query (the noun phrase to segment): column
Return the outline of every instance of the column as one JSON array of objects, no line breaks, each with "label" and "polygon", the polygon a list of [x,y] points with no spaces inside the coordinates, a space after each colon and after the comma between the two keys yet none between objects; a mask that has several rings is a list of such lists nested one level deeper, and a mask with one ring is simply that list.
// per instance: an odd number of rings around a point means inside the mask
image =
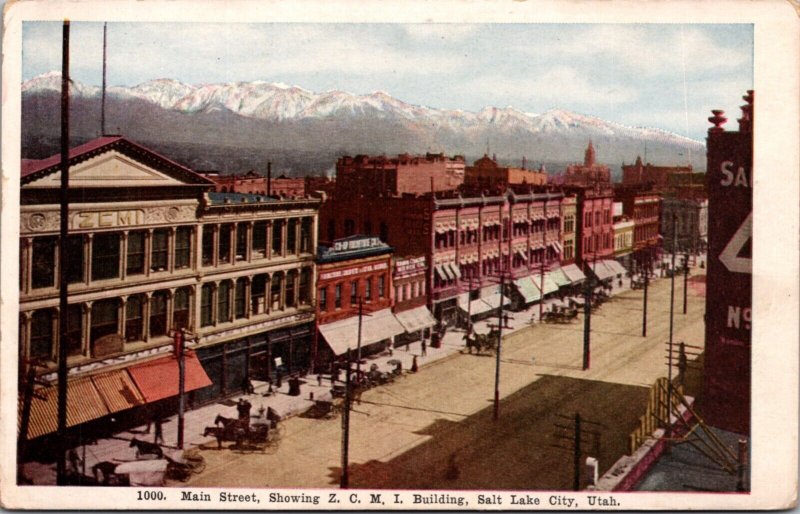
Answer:
[{"label": "column", "polygon": [[176,226],[169,227],[167,242],[167,269],[170,273],[174,272],[174,268],[175,258],[174,256],[176,239]]},{"label": "column", "polygon": [[252,260],[252,246],[253,230],[254,222],[249,220],[246,225],[247,238],[246,239],[246,257],[245,255],[246,262],[250,263]]},{"label": "column", "polygon": [[127,256],[129,231],[125,230],[122,232],[120,256],[121,258],[120,274],[121,280],[125,280],[126,276],[126,270]]},{"label": "column", "polygon": [[21,332],[19,336],[20,343],[22,354],[20,355],[30,357],[30,339],[32,316],[33,311],[26,311],[21,313],[22,317],[22,323]]},{"label": "column", "polygon": [[218,265],[218,257],[219,235],[219,224],[214,224],[212,230],[213,237],[212,248],[212,266],[216,268]]},{"label": "column", "polygon": [[167,301],[166,306],[167,318],[166,322],[167,332],[168,336],[174,325],[173,322],[174,296],[175,292],[175,288],[171,288],[167,290]]},{"label": "column", "polygon": [[127,340],[126,321],[127,323],[127,311],[126,306],[129,295],[119,296],[120,300],[120,315],[117,317],[120,321],[120,326],[118,329],[117,333],[122,334],[124,339]]},{"label": "column", "polygon": [[[152,248],[153,230],[152,228],[145,231],[144,248],[144,272],[146,277],[149,277],[152,261],[151,254]],[[148,300],[149,302],[149,295]]]},{"label": "column", "polygon": [[22,253],[20,274],[22,279],[22,292],[27,293],[31,291],[32,250],[32,245],[33,237],[25,237],[23,240],[23,244],[21,250]]},{"label": "column", "polygon": [[85,285],[89,286],[91,279],[91,269],[93,254],[92,250],[93,238],[93,233],[87,233],[84,238],[84,253],[85,257],[84,266],[84,281]]},{"label": "column", "polygon": [[148,342],[149,340],[150,324],[150,319],[151,307],[150,303],[153,292],[151,291],[145,293],[145,297],[142,316],[143,317],[142,330],[143,333],[142,338],[143,341]]},{"label": "column", "polygon": [[92,341],[91,341],[92,307],[93,301],[88,301],[83,304],[83,321],[81,331],[81,343],[82,353],[84,354],[88,353],[93,356],[93,352],[91,346]]},{"label": "column", "polygon": [[248,319],[251,317],[252,309],[251,293],[252,285],[252,277],[249,276],[244,278],[245,282],[245,289],[244,293],[245,303],[245,318]]}]

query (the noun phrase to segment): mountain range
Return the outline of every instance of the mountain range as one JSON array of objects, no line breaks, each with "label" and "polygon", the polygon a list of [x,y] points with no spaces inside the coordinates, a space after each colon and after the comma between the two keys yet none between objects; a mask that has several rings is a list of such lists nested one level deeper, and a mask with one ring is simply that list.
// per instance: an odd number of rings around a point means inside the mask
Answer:
[{"label": "mountain range", "polygon": [[[477,112],[439,109],[406,103],[382,91],[360,96],[336,90],[318,93],[296,86],[261,81],[193,85],[170,79],[157,79],[131,87],[112,86],[107,89],[106,114],[106,133],[120,133],[198,170],[211,169],[234,173],[250,169],[265,170],[267,161],[272,161],[278,171],[293,175],[315,174],[330,171],[340,155],[441,152],[466,156],[468,163],[490,150],[501,163],[519,165],[524,155],[528,163],[545,163],[551,173],[570,162],[581,161],[589,139],[594,143],[599,161],[608,164],[617,175],[621,164],[646,155],[648,161],[663,165],[692,163],[698,171],[705,167],[705,146],[700,142],[659,129],[631,127],[560,109],[534,114],[510,108],[487,107]],[[22,83],[22,157],[39,158],[58,152],[61,75],[53,71]],[[100,87],[71,82],[71,137],[76,144],[100,135]]]}]

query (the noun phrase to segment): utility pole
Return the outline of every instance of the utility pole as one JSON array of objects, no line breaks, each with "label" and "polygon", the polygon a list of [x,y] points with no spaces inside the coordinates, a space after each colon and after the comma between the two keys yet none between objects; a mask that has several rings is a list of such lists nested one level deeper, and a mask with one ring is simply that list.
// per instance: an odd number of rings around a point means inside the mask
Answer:
[{"label": "utility pole", "polygon": [[340,481],[340,489],[347,489],[349,486],[349,431],[351,400],[351,351],[348,347],[347,354],[347,361],[345,381],[345,391],[344,406],[342,414],[342,436],[341,465],[342,470]]},{"label": "utility pole", "polygon": [[574,444],[573,463],[573,491],[580,491],[581,446],[581,417],[579,413],[576,413],[574,419]]},{"label": "utility pole", "polygon": [[357,344],[357,361],[356,365],[357,379],[360,380],[361,349],[362,335],[363,304],[362,298],[360,295],[358,298],[358,321]]},{"label": "utility pole", "polygon": [[68,282],[66,274],[68,258],[67,246],[69,201],[68,195],[69,187],[69,82],[69,56],[70,24],[69,20],[64,20],[62,32],[62,70],[61,93],[60,181],[60,229],[58,247],[59,305],[58,328],[58,399],[57,422],[58,447],[57,470],[57,485],[66,485],[67,419],[67,364],[68,342],[67,338],[68,328]]},{"label": "utility pole", "polygon": [[106,102],[107,69],[107,23],[104,21],[103,32],[103,56],[102,79],[101,106],[101,136],[106,135],[106,118],[105,114]]},{"label": "utility pole", "polygon": [[587,278],[584,289],[584,337],[583,360],[582,370],[587,371],[590,367],[590,341],[591,319],[591,307],[592,293],[596,261],[596,253],[593,258],[592,275]]},{"label": "utility pole", "polygon": [[505,281],[505,276],[506,270],[502,270],[500,277],[500,307],[498,313],[498,338],[496,354],[495,386],[494,391],[494,401],[493,420],[497,421],[499,417],[499,387],[500,373],[501,351],[502,338],[503,318],[504,305],[503,296]]},{"label": "utility pole", "polygon": [[543,314],[543,310],[545,291],[544,292],[545,266],[545,258],[547,249],[546,240],[547,222],[546,207],[542,207],[545,209],[545,216],[544,225],[542,233],[542,238],[543,250],[541,266],[540,273],[540,286],[539,313],[539,322],[542,323]]},{"label": "utility pole", "polygon": [[644,284],[643,307],[642,336],[643,337],[647,337],[647,315],[648,297],[649,275],[650,277],[649,264],[650,260],[648,255],[646,260],[646,264],[643,269],[644,271]]},{"label": "utility pole", "polygon": [[683,314],[687,314],[687,301],[688,285],[689,263],[689,254],[687,250],[684,259],[684,272],[683,305]]},{"label": "utility pole", "polygon": [[472,276],[471,272],[468,279],[469,287],[467,301],[468,305],[467,314],[468,312],[467,327],[467,337],[468,339],[472,337],[473,326],[471,316],[471,305],[472,301],[471,297],[472,293]]},{"label": "utility pole", "polygon": [[669,349],[668,378],[668,395],[667,402],[668,408],[666,433],[667,441],[667,449],[669,450],[671,445],[669,440],[672,434],[672,423],[671,419],[672,403],[672,362],[673,340],[674,318],[674,304],[675,282],[675,260],[677,241],[677,233],[676,229],[677,219],[677,215],[673,213],[673,244],[671,258],[671,271],[670,276],[671,280],[670,303],[669,336]]},{"label": "utility pole", "polygon": [[181,329],[174,332],[175,355],[178,363],[179,375],[179,401],[178,426],[177,445],[179,449],[183,449],[184,445],[184,422],[185,400],[185,342],[186,338],[185,329]]}]

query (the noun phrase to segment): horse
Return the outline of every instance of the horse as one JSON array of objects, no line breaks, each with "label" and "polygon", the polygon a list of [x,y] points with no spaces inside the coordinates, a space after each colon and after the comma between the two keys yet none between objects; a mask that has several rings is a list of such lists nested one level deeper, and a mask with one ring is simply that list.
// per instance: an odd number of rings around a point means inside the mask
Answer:
[{"label": "horse", "polygon": [[[92,466],[92,472],[96,483],[103,485],[109,485],[109,479],[115,474],[115,470],[118,464],[113,462],[107,461],[102,461]],[[98,472],[102,474],[102,482],[98,476]]]},{"label": "horse", "polygon": [[240,418],[228,418],[221,415],[217,415],[214,421],[215,426],[221,424],[224,430],[230,430],[238,428],[242,425]]},{"label": "horse", "polygon": [[158,444],[150,443],[145,441],[139,440],[134,437],[130,443],[130,447],[136,447],[136,455],[137,459],[143,455],[155,455],[159,459],[163,458],[163,451]]},{"label": "horse", "polygon": [[216,438],[218,445],[218,449],[222,449],[222,442],[224,439],[225,433],[225,429],[217,426],[208,426],[204,428],[203,436],[206,437],[212,434]]}]

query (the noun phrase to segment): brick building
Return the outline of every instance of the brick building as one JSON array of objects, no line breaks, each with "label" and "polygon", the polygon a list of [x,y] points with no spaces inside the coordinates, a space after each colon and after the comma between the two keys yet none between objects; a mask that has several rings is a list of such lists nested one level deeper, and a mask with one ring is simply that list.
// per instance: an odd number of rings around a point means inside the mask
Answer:
[{"label": "brick building", "polygon": [[638,185],[622,185],[615,186],[614,190],[615,200],[622,203],[622,214],[634,223],[633,242],[633,253],[629,263],[631,272],[637,273],[643,265],[653,266],[658,259],[658,255],[661,250],[662,242],[661,227],[662,195],[646,186]]},{"label": "brick building", "polygon": [[576,263],[585,270],[596,260],[613,259],[613,219],[612,215],[614,198],[613,190],[610,186],[602,186],[598,184],[592,187],[566,187],[565,189],[576,196],[578,220],[576,238],[577,243],[576,254]]},{"label": "brick building", "polygon": [[377,352],[391,344],[395,336],[402,334],[405,330],[395,318],[392,312],[392,257],[393,249],[375,237],[357,235],[336,240],[331,246],[320,246],[318,252],[317,309],[317,333],[314,346],[314,362],[319,366],[344,357],[348,349],[356,351],[359,344],[359,301],[363,314],[361,318],[361,355]]},{"label": "brick building", "polygon": [[397,195],[406,193],[419,194],[428,192],[454,190],[464,182],[464,159],[460,156],[448,157],[443,154],[433,154],[429,153],[424,156],[413,156],[405,153],[391,159],[385,156],[373,156],[359,155],[355,157],[345,156],[336,161],[336,195],[340,197],[390,195]]},{"label": "brick building", "polygon": [[751,378],[751,347],[752,257],[752,243],[753,131],[753,91],[747,92],[738,131],[725,131],[722,125],[727,121],[722,111],[712,111],[713,116],[708,119],[714,126],[708,130],[707,145],[708,152],[707,166],[708,213],[709,217],[706,302],[706,334],[702,393],[699,399],[699,411],[709,425],[742,434],[750,434]]},{"label": "brick building", "polygon": [[406,335],[398,336],[404,340],[416,340],[429,336],[430,328],[434,326],[436,322],[427,307],[427,272],[428,268],[426,257],[423,255],[412,257],[403,258],[395,256],[392,270],[394,289],[394,306],[393,311],[396,317],[406,331]]},{"label": "brick building", "polygon": [[597,163],[595,150],[591,141],[590,141],[586,150],[583,164],[576,163],[568,165],[561,179],[565,185],[574,185],[583,186],[597,184],[609,185],[611,182],[610,171],[607,165]]},{"label": "brick building", "polygon": [[465,171],[464,182],[467,187],[474,190],[495,190],[498,186],[519,185],[529,185],[538,186],[547,184],[547,175],[542,168],[540,171],[525,169],[524,158],[522,168],[508,167],[499,166],[494,158],[489,158],[487,154],[474,162],[473,166],[466,167]]},{"label": "brick building", "polygon": [[200,173],[215,183],[215,191],[220,192],[240,193],[266,196],[285,197],[291,198],[305,196],[305,178],[290,178],[283,175],[273,178],[266,177],[252,170],[251,170],[244,174],[221,175],[217,172],[211,171],[205,171]]},{"label": "brick building", "polygon": [[656,166],[648,162],[644,164],[640,156],[637,156],[635,163],[631,165],[622,164],[622,184],[629,186],[643,186],[661,191],[680,181],[691,180],[693,173],[692,165],[684,166]]},{"label": "brick building", "polygon": [[576,250],[577,246],[576,237],[578,220],[580,219],[577,212],[577,197],[574,195],[566,195],[562,202],[562,245],[563,249],[561,259],[562,265],[568,265],[574,263],[576,259]]},{"label": "brick building", "polygon": [[[214,184],[197,173],[120,136],[105,136],[70,150],[70,209],[67,272],[69,284],[68,339],[60,342],[58,327],[59,310],[58,267],[60,156],[23,162],[21,179],[19,344],[21,363],[36,362],[39,377],[55,383],[57,358],[61,345],[67,346],[69,374],[68,395],[78,394],[83,400],[68,405],[68,417],[84,428],[106,424],[112,415],[121,423],[136,416],[142,405],[172,403],[177,395],[177,364],[170,330],[186,328],[197,337],[188,343],[186,380],[189,404],[203,403],[242,390],[244,377],[266,378],[274,364],[268,356],[279,357],[289,370],[306,370],[313,328],[316,227],[319,199],[279,200],[250,195],[211,192]],[[29,439],[54,432],[55,387],[42,387],[32,401]],[[118,382],[126,386],[130,395],[106,385]]]}]

